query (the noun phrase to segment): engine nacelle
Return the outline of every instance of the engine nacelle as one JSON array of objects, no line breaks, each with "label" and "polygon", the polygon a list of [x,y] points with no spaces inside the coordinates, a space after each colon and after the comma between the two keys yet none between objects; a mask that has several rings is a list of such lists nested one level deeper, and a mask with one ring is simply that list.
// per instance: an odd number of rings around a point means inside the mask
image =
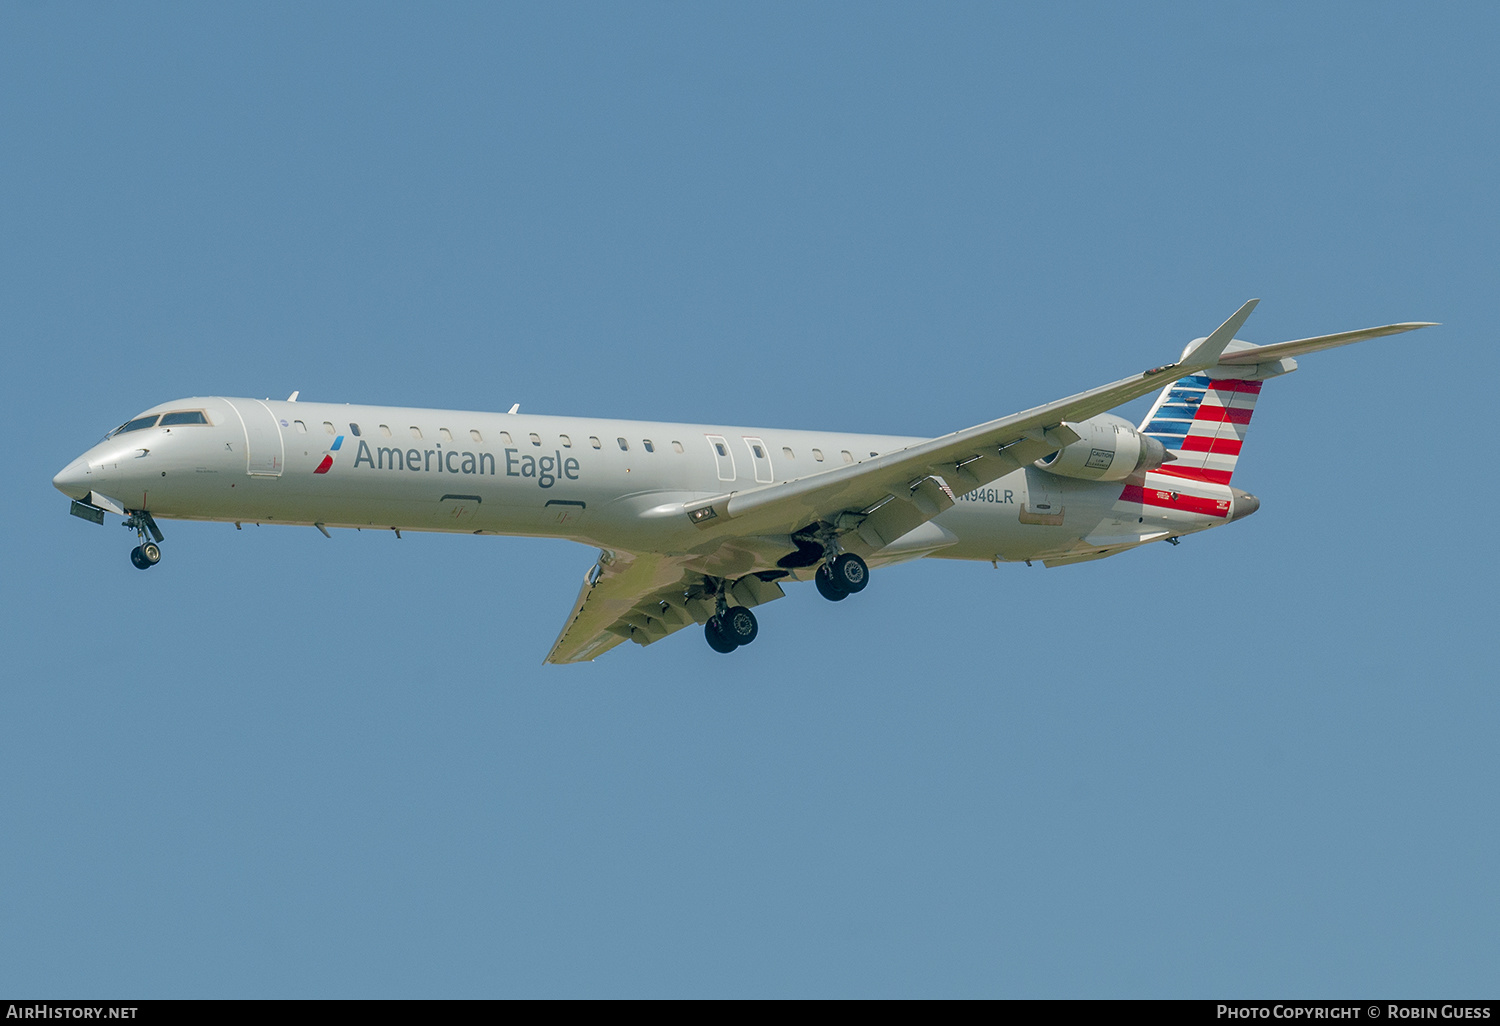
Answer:
[{"label": "engine nacelle", "polygon": [[1054,475],[1089,480],[1115,481],[1124,479],[1135,473],[1156,469],[1168,461],[1169,456],[1161,442],[1150,436],[1142,434],[1135,426],[1122,418],[1108,414],[1102,414],[1080,423],[1070,423],[1066,425],[1081,436],[1079,440],[1048,456],[1035,461],[1035,467]]}]

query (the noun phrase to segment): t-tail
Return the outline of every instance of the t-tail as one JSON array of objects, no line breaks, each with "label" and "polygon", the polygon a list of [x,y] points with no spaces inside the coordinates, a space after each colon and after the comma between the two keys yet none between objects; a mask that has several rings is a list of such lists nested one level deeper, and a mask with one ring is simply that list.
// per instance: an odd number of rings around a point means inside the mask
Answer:
[{"label": "t-tail", "polygon": [[[1161,391],[1139,430],[1161,442],[1173,459],[1153,473],[1225,485],[1231,481],[1264,381],[1298,369],[1294,356],[1431,325],[1427,322],[1409,322],[1261,346],[1235,339],[1226,346],[1217,366],[1178,379]],[[1185,356],[1204,340],[1196,340],[1185,349]]]}]

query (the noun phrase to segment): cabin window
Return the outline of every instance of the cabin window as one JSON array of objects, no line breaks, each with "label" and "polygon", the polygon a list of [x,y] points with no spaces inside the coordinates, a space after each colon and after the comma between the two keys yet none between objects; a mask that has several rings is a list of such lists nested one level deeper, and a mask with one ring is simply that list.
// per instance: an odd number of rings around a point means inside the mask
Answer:
[{"label": "cabin window", "polygon": [[299,433],[306,434],[307,430],[306,424],[300,420],[294,421],[295,430]]},{"label": "cabin window", "polygon": [[539,433],[533,432],[529,434],[529,438],[532,444],[539,447],[541,444]]},{"label": "cabin window", "polygon": [[452,442],[452,435],[450,430],[444,427],[439,429],[440,440]]},{"label": "cabin window", "polygon": [[845,450],[840,452],[845,463],[851,463],[854,461],[851,452]]},{"label": "cabin window", "polygon": [[599,438],[595,436],[590,436],[589,440],[592,447],[597,450],[601,448],[601,442]]},{"label": "cabin window", "polygon": [[651,440],[647,439],[643,441],[643,447],[648,452],[654,452],[654,446]]},{"label": "cabin window", "polygon": [[813,448],[812,451],[815,461],[821,462],[824,461],[824,455],[820,448]]},{"label": "cabin window", "polygon": [[572,446],[570,435],[562,434],[559,437],[562,447],[567,448],[571,448]]},{"label": "cabin window", "polygon": [[412,425],[409,430],[413,438],[420,440],[423,436],[419,427]]},{"label": "cabin window", "polygon": [[512,438],[509,432],[505,430],[499,431],[499,438],[501,443],[508,446],[512,444]]},{"label": "cabin window", "polygon": [[623,437],[618,437],[617,441],[619,448],[623,451],[629,451],[628,441]]},{"label": "cabin window", "polygon": [[793,450],[789,447],[783,447],[783,455],[788,459],[795,459],[794,455]]},{"label": "cabin window", "polygon": [[714,447],[719,457],[724,457],[728,455],[725,444],[721,442],[715,442]]},{"label": "cabin window", "polygon": [[332,435],[336,434],[333,424],[326,421],[322,423],[327,434]]},{"label": "cabin window", "polygon": [[380,424],[379,429],[382,435],[387,438],[392,437],[392,432],[389,426],[385,424]]},{"label": "cabin window", "polygon": [[765,457],[765,453],[761,445],[756,444],[751,446],[755,458],[760,459]]},{"label": "cabin window", "polygon": [[480,431],[476,429],[471,429],[470,433],[472,440],[478,443],[483,441],[483,439]]},{"label": "cabin window", "polygon": [[685,452],[683,444],[679,441],[673,440],[671,444],[675,452],[681,453]]},{"label": "cabin window", "polygon": [[349,426],[351,434],[356,437],[360,437],[361,434],[359,426],[355,423],[350,423]]},{"label": "cabin window", "polygon": [[878,452],[872,451],[868,454],[872,457],[874,457],[878,456]]},{"label": "cabin window", "polygon": [[163,414],[159,423],[161,427],[192,424],[208,424],[207,418],[202,411],[179,411]]}]

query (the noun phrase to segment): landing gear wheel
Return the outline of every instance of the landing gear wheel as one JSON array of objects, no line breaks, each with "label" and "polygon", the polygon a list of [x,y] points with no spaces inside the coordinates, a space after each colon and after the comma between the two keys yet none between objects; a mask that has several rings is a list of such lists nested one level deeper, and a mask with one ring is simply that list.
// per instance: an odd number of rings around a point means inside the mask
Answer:
[{"label": "landing gear wheel", "polygon": [[141,543],[131,551],[130,558],[133,565],[139,569],[146,570],[157,564],[161,558],[161,551],[158,544],[164,537],[148,511],[135,510],[125,519],[122,526],[135,531]]},{"label": "landing gear wheel", "polygon": [[747,645],[754,641],[758,634],[758,622],[753,613],[746,607],[735,607],[729,609],[719,618],[721,635],[733,641],[736,646]]},{"label": "landing gear wheel", "polygon": [[869,572],[865,561],[854,553],[843,553],[832,562],[832,578],[846,593],[853,594],[864,590],[868,582]]},{"label": "landing gear wheel", "polygon": [[814,576],[817,589],[822,596],[830,601],[841,601],[848,596],[849,592],[839,587],[837,580],[833,577],[831,567],[826,563],[819,567]]},{"label": "landing gear wheel", "polygon": [[705,637],[710,648],[717,652],[726,654],[735,650],[738,646],[737,642],[725,634],[719,616],[713,616],[705,623]]}]

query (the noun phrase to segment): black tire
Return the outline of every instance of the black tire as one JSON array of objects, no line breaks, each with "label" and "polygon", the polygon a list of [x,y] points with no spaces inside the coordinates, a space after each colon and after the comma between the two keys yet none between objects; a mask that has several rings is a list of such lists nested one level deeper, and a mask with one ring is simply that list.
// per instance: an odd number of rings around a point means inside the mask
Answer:
[{"label": "black tire", "polygon": [[841,588],[832,574],[831,567],[826,563],[819,567],[815,574],[815,583],[818,591],[826,599],[837,602],[847,598],[849,593]]},{"label": "black tire", "polygon": [[864,560],[856,554],[846,553],[836,558],[832,565],[832,577],[847,594],[855,594],[865,589],[869,579],[869,570]]},{"label": "black tire", "polygon": [[160,561],[161,557],[161,551],[158,545],[153,542],[147,542],[140,547],[141,555],[148,565],[154,565]]},{"label": "black tire", "polygon": [[720,619],[722,636],[732,640],[738,646],[747,645],[754,641],[758,634],[758,620],[749,609],[744,607],[734,607],[727,610]]},{"label": "black tire", "polygon": [[137,546],[131,550],[130,557],[131,562],[136,568],[144,570],[149,569],[153,564],[147,561],[142,553],[141,547]]},{"label": "black tire", "polygon": [[726,654],[732,652],[738,647],[737,643],[724,633],[719,618],[715,616],[710,618],[705,625],[705,637],[710,648],[717,652]]}]

